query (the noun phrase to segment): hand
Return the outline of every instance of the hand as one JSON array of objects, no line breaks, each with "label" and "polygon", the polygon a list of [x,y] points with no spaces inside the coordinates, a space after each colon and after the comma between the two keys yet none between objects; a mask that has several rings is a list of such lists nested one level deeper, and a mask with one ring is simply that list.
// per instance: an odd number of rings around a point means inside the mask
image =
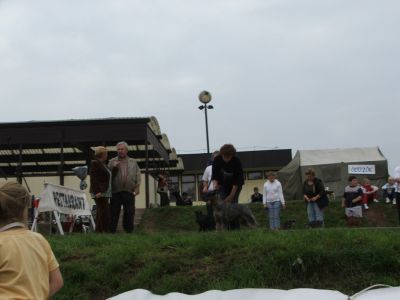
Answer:
[{"label": "hand", "polygon": [[101,198],[102,194],[101,193],[97,193],[95,196],[95,198]]},{"label": "hand", "polygon": [[208,187],[205,186],[205,188],[204,186],[202,192],[205,193],[209,192],[208,191]]},{"label": "hand", "polygon": [[140,191],[139,190],[135,190],[133,193],[134,196],[136,196],[140,194]]},{"label": "hand", "polygon": [[282,204],[282,208],[285,209],[286,209],[286,204]]},{"label": "hand", "polygon": [[341,204],[342,208],[345,208],[346,207],[344,203]]},{"label": "hand", "polygon": [[224,200],[225,203],[231,203],[233,199],[233,197],[234,196],[231,195],[227,196]]},{"label": "hand", "polygon": [[267,208],[267,204],[263,204],[264,208]]}]

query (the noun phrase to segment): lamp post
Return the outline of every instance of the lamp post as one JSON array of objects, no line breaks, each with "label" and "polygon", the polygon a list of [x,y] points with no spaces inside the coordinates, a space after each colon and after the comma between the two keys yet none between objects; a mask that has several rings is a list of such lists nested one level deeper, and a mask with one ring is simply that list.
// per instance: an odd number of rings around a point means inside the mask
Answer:
[{"label": "lamp post", "polygon": [[199,95],[199,99],[201,103],[203,103],[204,104],[198,107],[201,111],[202,110],[204,109],[205,115],[206,133],[207,147],[207,153],[210,154],[209,145],[208,123],[207,109],[213,109],[213,106],[208,104],[211,100],[212,99],[211,94],[207,91],[202,91]]}]

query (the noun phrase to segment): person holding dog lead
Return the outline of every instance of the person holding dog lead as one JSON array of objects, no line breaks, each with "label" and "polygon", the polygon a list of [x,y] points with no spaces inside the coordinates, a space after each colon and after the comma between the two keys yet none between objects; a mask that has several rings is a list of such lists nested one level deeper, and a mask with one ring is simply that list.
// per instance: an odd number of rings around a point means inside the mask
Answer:
[{"label": "person holding dog lead", "polygon": [[324,226],[324,212],[323,210],[327,204],[322,201],[326,197],[326,193],[324,185],[321,179],[317,178],[314,169],[308,168],[305,173],[306,179],[303,184],[303,195],[305,202],[307,205],[307,214],[310,227],[320,227]]},{"label": "person holding dog lead", "polygon": [[[213,188],[219,191],[221,198],[227,203],[238,203],[240,193],[242,189],[244,182],[244,178],[242,166],[241,162],[236,155],[236,150],[232,144],[226,144],[221,147],[219,155],[213,160],[212,169],[212,180]],[[239,220],[231,221],[230,229],[239,229],[240,227]]]}]

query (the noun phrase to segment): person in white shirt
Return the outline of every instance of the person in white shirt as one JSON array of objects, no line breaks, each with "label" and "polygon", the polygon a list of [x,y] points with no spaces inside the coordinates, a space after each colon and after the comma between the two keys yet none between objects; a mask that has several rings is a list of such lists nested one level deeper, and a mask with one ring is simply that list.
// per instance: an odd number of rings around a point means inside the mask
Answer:
[{"label": "person in white shirt", "polygon": [[270,228],[272,230],[278,230],[280,227],[280,212],[281,208],[286,208],[286,207],[281,184],[276,178],[276,172],[269,172],[267,175],[267,180],[264,185],[263,190],[263,201],[264,207],[268,208],[268,213]]},{"label": "person in white shirt", "polygon": [[[215,158],[219,155],[219,151],[215,151],[212,155],[208,165],[205,170],[202,177],[203,185],[203,187],[202,192],[205,194],[210,191],[214,190],[213,183],[211,179],[212,177],[212,163]],[[206,206],[208,215],[212,216],[213,212],[212,207],[210,201],[207,201]]]},{"label": "person in white shirt", "polygon": [[396,184],[396,183],[393,177],[389,177],[388,180],[388,182],[384,185],[382,186],[383,198],[387,201],[385,202],[389,204],[391,203],[396,204],[395,194]]}]

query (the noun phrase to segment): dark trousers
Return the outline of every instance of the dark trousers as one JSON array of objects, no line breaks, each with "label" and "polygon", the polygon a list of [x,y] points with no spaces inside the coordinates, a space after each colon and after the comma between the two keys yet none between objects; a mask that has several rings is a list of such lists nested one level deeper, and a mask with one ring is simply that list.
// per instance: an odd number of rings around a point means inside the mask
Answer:
[{"label": "dark trousers", "polygon": [[387,193],[389,192],[385,189],[383,189],[383,194],[384,200],[387,198],[389,198],[392,202],[394,198],[395,200],[395,196],[396,192],[395,194],[394,189],[391,193]]},{"label": "dark trousers", "polygon": [[118,223],[121,209],[121,204],[123,208],[123,227],[126,233],[130,233],[133,231],[134,227],[135,199],[133,193],[122,191],[123,192],[113,193],[110,203],[110,220],[111,218],[110,227],[110,232],[115,234],[117,227]]},{"label": "dark trousers", "polygon": [[170,202],[168,195],[168,193],[166,192],[159,192],[160,198],[160,205],[161,207],[165,206],[169,206]]},{"label": "dark trousers", "polygon": [[396,204],[399,220],[399,225],[400,223],[400,193],[398,192],[395,193],[396,200]]},{"label": "dark trousers", "polygon": [[110,214],[110,210],[108,200],[110,199],[106,198],[95,198],[96,208],[96,232],[109,232]]},{"label": "dark trousers", "polygon": [[[240,224],[239,219],[234,219],[236,220],[232,220],[229,224],[229,230],[235,230],[240,229]],[[242,188],[240,185],[237,190],[232,201],[232,203],[238,203],[239,197]],[[229,195],[230,192],[230,190],[228,194],[225,189],[222,186],[220,190],[220,195],[223,200]]]}]

